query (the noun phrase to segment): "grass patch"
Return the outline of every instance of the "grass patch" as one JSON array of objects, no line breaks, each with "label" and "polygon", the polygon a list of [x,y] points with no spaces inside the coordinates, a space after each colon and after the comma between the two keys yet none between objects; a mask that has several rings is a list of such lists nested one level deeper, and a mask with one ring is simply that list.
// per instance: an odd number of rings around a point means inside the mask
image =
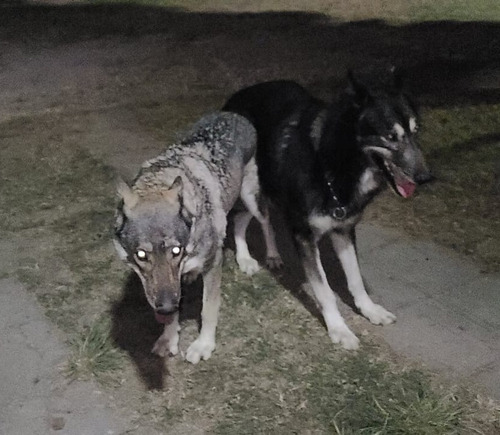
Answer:
[{"label": "grass patch", "polygon": [[198,12],[214,11],[236,12],[303,11],[323,13],[344,20],[376,18],[405,23],[414,22],[443,20],[464,21],[500,21],[500,4],[495,0],[394,0],[390,1],[378,0],[367,2],[360,0],[352,0],[348,2],[341,0],[326,2],[319,0],[311,0],[307,2],[277,0],[262,2],[231,3],[226,0],[207,1],[193,0],[89,0],[94,4],[130,4],[155,7],[180,8]]},{"label": "grass patch", "polygon": [[[106,311],[118,291],[124,276],[115,261],[115,255],[110,242],[114,207],[114,171],[71,143],[69,146],[59,129],[68,119],[58,116],[44,116],[34,120],[22,118],[2,125],[2,133],[5,137],[0,164],[2,179],[0,186],[0,234],[19,235],[21,252],[26,251],[31,255],[20,262],[16,276],[34,292],[51,320],[67,333],[70,341],[79,342],[90,333],[92,337],[85,350],[94,350],[95,333],[102,332],[99,325],[93,326],[95,316]],[[13,131],[23,131],[25,143],[21,148]],[[91,370],[90,355],[88,361],[81,363],[83,370]],[[71,373],[78,373],[79,362],[72,367]],[[77,351],[76,360],[83,358]]]},{"label": "grass patch", "polygon": [[[55,133],[65,129],[65,117],[46,117],[33,122],[24,120],[5,126],[5,130],[22,127],[26,146],[8,154],[1,162],[2,176],[0,231],[32,240],[29,252],[20,263],[20,276],[36,294],[50,316],[68,335],[73,351],[68,364],[68,373],[75,378],[94,378],[110,387],[125,409],[133,409],[140,424],[153,423],[160,431],[167,427],[174,433],[181,433],[187,421],[211,433],[280,433],[401,434],[405,433],[446,434],[479,432],[490,433],[500,430],[498,412],[493,410],[478,418],[478,407],[469,393],[434,385],[428,374],[407,367],[379,349],[376,343],[363,339],[363,350],[353,353],[339,351],[332,346],[322,325],[265,270],[251,278],[242,275],[230,255],[224,268],[222,305],[217,350],[209,361],[192,366],[177,358],[169,360],[162,389],[146,391],[142,381],[166,363],[150,356],[150,345],[144,346],[144,341],[154,341],[160,332],[152,322],[149,309],[133,299],[126,314],[128,342],[119,349],[114,336],[122,326],[110,312],[110,307],[123,291],[127,271],[117,259],[110,245],[110,230],[115,202],[112,170]],[[441,124],[443,140],[448,136],[446,123],[455,122],[456,115],[432,111],[425,114],[436,135]],[[447,160],[469,137],[465,126],[463,138],[447,142],[441,141],[432,158]],[[183,323],[180,348],[184,350],[197,333],[194,322]],[[367,326],[359,317],[347,318],[358,334]],[[473,112],[465,112],[460,124],[478,125]],[[19,141],[19,137],[5,141],[9,151]],[[484,121],[483,134],[496,115]]]},{"label": "grass patch", "polygon": [[84,379],[95,378],[103,382],[104,379],[112,379],[112,373],[122,368],[123,364],[123,356],[115,346],[111,337],[111,329],[109,316],[102,316],[87,327],[85,327],[81,333],[70,341],[71,346],[73,350],[67,364],[67,373],[71,378],[78,379]]},{"label": "grass patch", "polygon": [[447,20],[460,21],[496,21],[500,20],[500,4],[494,0],[442,0],[438,1],[420,0],[410,0],[409,18],[415,21]]},{"label": "grass patch", "polygon": [[[461,410],[452,396],[440,396],[434,392],[430,386],[429,381],[421,372],[413,370],[393,372],[386,363],[374,360],[371,354],[366,354],[354,357],[350,356],[334,364],[323,364],[310,374],[309,379],[308,397],[312,405],[317,409],[324,426],[334,433],[345,434],[381,433],[388,434],[418,433],[423,434],[443,434],[456,433],[460,426]],[[322,391],[330,393],[328,399],[317,393]]]},{"label": "grass patch", "polygon": [[[74,378],[94,378],[110,387],[125,409],[132,409],[139,424],[153,424],[159,429],[181,434],[186,421],[211,433],[259,433],[418,434],[493,433],[500,430],[498,409],[481,414],[472,394],[447,387],[438,388],[427,373],[409,368],[391,357],[371,341],[363,340],[362,350],[354,354],[334,349],[322,325],[265,270],[250,279],[240,272],[231,256],[227,257],[223,279],[223,300],[216,352],[209,361],[192,366],[177,358],[164,362],[151,356],[149,350],[160,332],[154,323],[149,308],[136,298],[129,301],[124,317],[117,318],[110,308],[124,290],[127,271],[117,259],[110,243],[114,206],[113,171],[78,147],[77,139],[67,139],[63,133],[72,119],[56,115],[48,115],[34,120],[21,119],[2,126],[6,153],[0,163],[4,182],[0,186],[0,232],[33,241],[19,263],[19,276],[39,298],[51,319],[67,334],[73,350],[68,363],[68,374]],[[464,197],[482,198],[487,190],[471,186],[470,177],[482,176],[480,187],[491,181],[489,172],[495,141],[480,138],[494,138],[494,126],[499,116],[497,106],[426,110],[422,141],[432,163],[438,170],[439,183],[422,191],[413,201],[405,202],[383,199],[372,209],[384,211],[376,219],[387,224],[416,222],[403,228],[418,235],[430,235],[465,203],[449,200],[458,185]],[[159,104],[138,108],[139,118],[148,130],[162,138],[172,137],[161,120],[178,117],[179,127],[194,112],[185,99],[177,106],[170,100],[168,106]],[[181,349],[185,349],[197,334],[195,322],[183,322]],[[487,226],[492,217],[482,209],[473,212],[475,227]],[[146,391],[144,379],[164,375],[161,389]],[[347,320],[358,334],[368,325],[355,315]],[[206,111],[217,96],[212,95],[194,110]],[[471,239],[483,237],[476,227],[471,229]],[[116,334],[128,337],[118,347]],[[492,200],[489,196],[483,206],[489,207]]]},{"label": "grass patch", "polygon": [[[210,433],[467,434],[500,432],[498,407],[478,400],[469,392],[441,385],[427,373],[410,368],[365,338],[361,352],[345,353],[332,346],[322,325],[265,270],[251,279],[241,274],[230,257],[224,268],[224,294],[215,352],[211,360],[192,367],[179,357],[164,361],[150,355],[152,344],[161,332],[152,319],[151,310],[137,298],[127,300],[127,269],[118,261],[110,242],[114,205],[113,171],[80,147],[78,137],[89,129],[85,115],[48,113],[37,117],[22,117],[0,125],[0,234],[18,239],[24,260],[19,262],[17,276],[36,294],[49,316],[66,334],[73,350],[68,365],[69,375],[78,378],[92,377],[107,385],[123,410],[133,415],[141,428],[153,423],[160,432],[185,433],[198,430]],[[169,55],[150,70],[151,59],[138,57],[137,69],[129,69],[126,56],[113,67],[128,86],[110,88],[110,101],[126,99],[144,130],[167,141],[200,114],[220,106],[228,92],[251,80],[293,76],[305,84],[321,79],[317,86],[325,89],[324,77],[333,71],[329,56],[315,63],[324,53],[339,50],[338,60],[359,51],[364,63],[373,60],[371,41],[380,41],[381,57],[392,58],[402,37],[394,33],[356,33],[365,26],[340,29],[347,39],[321,48],[309,37],[317,27],[308,27],[301,17],[263,15],[240,17],[160,13],[158,9],[124,7],[90,8],[59,7],[32,8],[29,20],[21,26],[13,9],[7,32],[29,41],[71,41],[117,34],[128,40],[147,33],[165,33],[165,50]],[[422,142],[439,181],[406,202],[384,196],[371,207],[368,218],[420,237],[431,238],[481,262],[488,271],[499,266],[497,198],[492,192],[493,168],[498,148],[499,107],[495,105],[425,110]],[[482,0],[455,8],[451,1],[355,1],[319,2],[309,2],[308,10],[323,12],[341,20],[373,18],[408,21],[419,19],[481,19],[490,22],[498,17],[492,1]],[[226,2],[145,1],[141,4],[209,8],[235,9]],[[190,319],[182,323],[181,350],[185,350],[197,333],[197,325]],[[82,103],[94,111],[99,89],[89,89],[90,98],[82,92]],[[369,326],[358,316],[346,318],[358,335]],[[273,2],[278,11],[305,8],[300,2]],[[426,53],[428,41],[420,40],[416,47]],[[268,7],[261,1],[255,10],[262,11]],[[281,35],[287,45],[274,45]],[[390,56],[382,52],[387,39]],[[152,87],[161,82],[170,88]],[[351,48],[342,52],[345,40]]]},{"label": "grass patch", "polygon": [[[455,395],[449,390],[440,391],[433,387],[428,374],[390,362],[373,343],[365,340],[361,351],[356,353],[327,351],[330,345],[323,329],[316,320],[281,287],[275,284],[274,295],[264,305],[252,306],[247,299],[252,292],[231,260],[225,267],[223,280],[224,294],[216,357],[190,371],[186,380],[190,386],[184,393],[183,410],[189,413],[203,410],[209,420],[216,423],[210,428],[210,433],[224,434],[281,433],[396,434],[410,433],[439,434],[467,433],[466,422],[472,410],[464,395]],[[273,280],[264,270],[255,277],[259,280]]]},{"label": "grass patch", "polygon": [[[214,111],[223,106],[226,95],[219,90],[213,90],[203,89],[202,93],[195,96],[196,102],[193,106],[193,96],[180,93],[175,99],[175,103],[170,102],[166,105],[164,101],[155,100],[146,102],[140,100],[133,109],[138,121],[148,132],[166,143],[171,143],[179,140],[194,121],[207,113]],[[180,74],[178,78],[179,86],[188,89],[190,81]],[[196,92],[201,91],[198,88]]]}]

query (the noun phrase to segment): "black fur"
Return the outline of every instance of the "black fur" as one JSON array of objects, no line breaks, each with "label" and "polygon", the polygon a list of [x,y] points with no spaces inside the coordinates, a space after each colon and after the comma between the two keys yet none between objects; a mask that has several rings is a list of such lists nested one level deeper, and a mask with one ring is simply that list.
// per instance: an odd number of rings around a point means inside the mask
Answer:
[{"label": "black fur", "polygon": [[[348,214],[341,219],[352,222],[351,217],[359,216],[368,203],[385,187],[384,165],[380,157],[363,149],[377,137],[385,135],[396,121],[408,130],[408,117],[417,117],[413,105],[400,88],[399,80],[395,80],[387,89],[367,88],[351,78],[351,84],[334,104],[328,104],[312,96],[300,85],[291,81],[278,81],[262,83],[239,91],[229,99],[224,108],[247,117],[254,125],[258,133],[257,162],[262,192],[283,209],[295,234],[311,232],[306,218],[313,212],[333,215],[337,207],[344,207]],[[369,168],[373,168],[374,188],[367,192],[360,192],[360,177]],[[426,170],[415,167],[415,174],[409,174],[415,178]],[[322,127],[315,132],[314,122],[321,123]]]},{"label": "black fur", "polygon": [[[384,325],[394,322],[395,316],[380,305],[375,304],[367,294],[360,273],[355,248],[355,226],[367,204],[388,184],[400,195],[406,198],[412,195],[417,183],[430,178],[421,152],[415,140],[417,117],[414,107],[402,90],[400,80],[391,73],[391,80],[383,86],[365,86],[350,76],[350,84],[335,103],[328,104],[311,96],[302,86],[290,81],[278,81],[259,84],[239,91],[229,99],[223,110],[235,112],[248,118],[257,130],[257,163],[260,186],[264,196],[280,207],[289,223],[307,280],[311,286],[325,321],[331,340],[347,349],[356,349],[360,342],[345,323],[339,311],[322,266],[317,243],[321,237],[328,234],[346,275],[348,287],[356,306],[372,323]],[[249,221],[241,218],[238,227],[238,240],[243,252],[244,223]],[[268,215],[265,209],[261,215]]]}]

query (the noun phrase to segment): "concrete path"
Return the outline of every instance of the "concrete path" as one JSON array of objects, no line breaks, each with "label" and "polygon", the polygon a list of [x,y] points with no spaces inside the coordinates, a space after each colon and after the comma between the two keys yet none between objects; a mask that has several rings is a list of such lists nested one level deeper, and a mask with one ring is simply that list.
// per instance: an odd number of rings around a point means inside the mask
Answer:
[{"label": "concrete path", "polygon": [[[0,435],[41,435],[58,433],[62,435],[108,435],[124,433],[130,427],[130,423],[117,411],[109,408],[110,402],[92,382],[68,382],[60,371],[67,358],[67,350],[63,344],[63,339],[57,329],[48,322],[36,300],[18,281],[9,278],[0,280]],[[7,255],[15,250],[15,246],[9,246],[9,242],[3,241],[0,253],[0,270],[4,271],[12,267],[11,260],[16,255]]]},{"label": "concrete path", "polygon": [[429,367],[443,372],[449,377],[463,379],[482,388],[495,398],[500,399],[500,275],[481,274],[476,267],[434,244],[413,240],[394,232],[367,224],[361,224],[358,231],[358,245],[362,272],[365,279],[373,289],[373,298],[398,316],[398,323],[380,329],[385,339],[396,352],[423,363]]}]

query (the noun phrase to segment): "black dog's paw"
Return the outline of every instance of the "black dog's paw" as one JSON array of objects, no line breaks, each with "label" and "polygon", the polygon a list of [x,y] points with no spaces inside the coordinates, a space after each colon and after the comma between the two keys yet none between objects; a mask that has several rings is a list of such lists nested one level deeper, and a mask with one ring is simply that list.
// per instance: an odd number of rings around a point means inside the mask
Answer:
[{"label": "black dog's paw", "polygon": [[268,257],[266,260],[266,265],[268,269],[275,271],[281,270],[283,268],[284,264],[280,256],[277,256],[273,257]]}]

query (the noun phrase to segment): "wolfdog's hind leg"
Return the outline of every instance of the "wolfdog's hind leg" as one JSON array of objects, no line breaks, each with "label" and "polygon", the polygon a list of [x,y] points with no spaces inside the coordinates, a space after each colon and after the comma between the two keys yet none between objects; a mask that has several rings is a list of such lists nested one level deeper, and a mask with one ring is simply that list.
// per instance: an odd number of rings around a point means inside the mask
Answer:
[{"label": "wolfdog's hind leg", "polygon": [[271,223],[266,199],[262,201],[265,203],[261,207],[261,215],[256,217],[260,222],[264,237],[266,246],[266,264],[269,269],[279,269],[283,267],[283,262],[277,248],[275,235],[274,230]]},{"label": "wolfdog's hind leg", "polygon": [[234,235],[236,251],[236,260],[239,266],[240,270],[249,275],[251,275],[259,271],[260,267],[257,261],[251,257],[246,240],[246,231],[249,223],[253,217],[251,213],[247,211],[243,211],[236,214],[234,218]]},{"label": "wolfdog's hind leg", "polygon": [[178,319],[178,311],[168,316],[165,324],[164,331],[158,339],[154,345],[152,352],[162,357],[165,357],[169,355],[173,356],[178,353],[179,333],[180,329]]}]

